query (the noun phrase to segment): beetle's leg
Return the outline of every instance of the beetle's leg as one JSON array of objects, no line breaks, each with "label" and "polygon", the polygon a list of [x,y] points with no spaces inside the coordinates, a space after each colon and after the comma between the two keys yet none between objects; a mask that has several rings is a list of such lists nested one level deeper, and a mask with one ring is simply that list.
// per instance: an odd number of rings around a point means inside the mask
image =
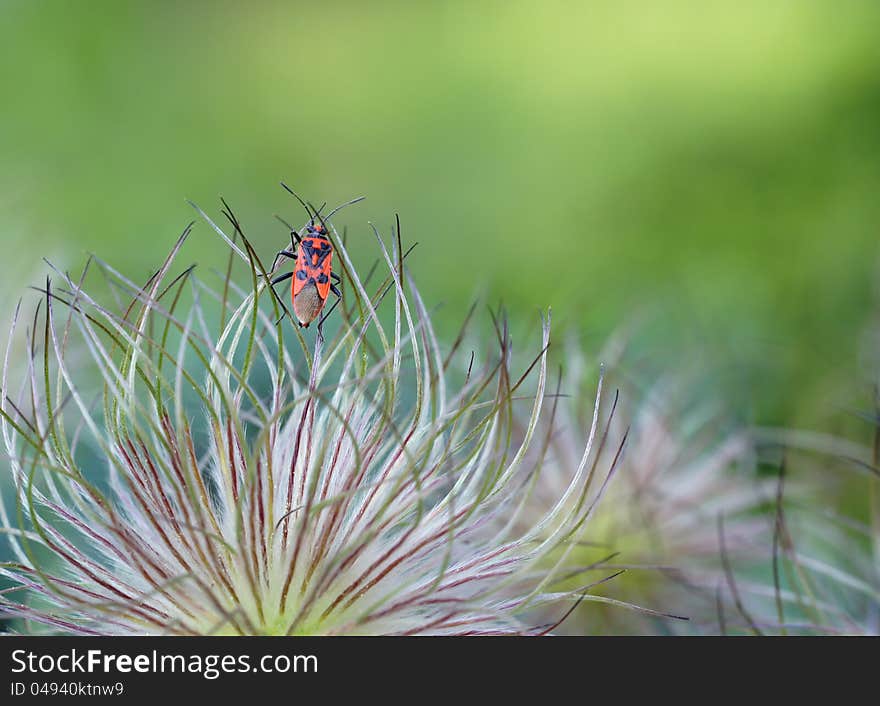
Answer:
[{"label": "beetle's leg", "polygon": [[337,297],[335,301],[328,311],[326,311],[320,319],[318,323],[318,330],[321,331],[323,322],[332,312],[340,302],[342,296],[340,290],[336,286],[331,284],[330,289]]},{"label": "beetle's leg", "polygon": [[269,272],[273,272],[277,265],[278,261],[282,256],[287,257],[291,259],[296,260],[297,256],[292,250],[280,250],[276,255],[271,268],[270,268]]},{"label": "beetle's leg", "polygon": [[284,281],[293,277],[294,272],[292,271],[283,274],[276,277],[271,280],[271,284],[273,287],[279,283]]},{"label": "beetle's leg", "polygon": [[341,282],[341,280],[340,276],[336,273],[331,271],[330,276],[335,282]]},{"label": "beetle's leg", "polygon": [[301,242],[301,237],[296,230],[291,229],[291,241],[292,249]]},{"label": "beetle's leg", "polygon": [[285,313],[275,322],[276,326],[283,319],[285,314],[292,317],[289,311],[283,301],[274,288],[277,284],[291,278],[295,274],[291,271],[274,278],[270,282],[271,286],[270,288]]},{"label": "beetle's leg", "polygon": [[279,302],[284,312],[275,322],[276,327],[284,318],[286,314],[292,318],[294,318],[284,303],[279,300]]}]

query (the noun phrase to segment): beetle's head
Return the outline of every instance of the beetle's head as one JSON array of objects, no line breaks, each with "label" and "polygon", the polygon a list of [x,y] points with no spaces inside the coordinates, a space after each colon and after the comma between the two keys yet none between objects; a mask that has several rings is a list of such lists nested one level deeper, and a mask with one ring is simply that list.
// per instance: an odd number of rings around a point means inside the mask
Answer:
[{"label": "beetle's head", "polygon": [[325,224],[322,222],[315,223],[313,219],[306,228],[308,235],[314,235],[323,237],[327,237],[328,233],[328,230]]}]

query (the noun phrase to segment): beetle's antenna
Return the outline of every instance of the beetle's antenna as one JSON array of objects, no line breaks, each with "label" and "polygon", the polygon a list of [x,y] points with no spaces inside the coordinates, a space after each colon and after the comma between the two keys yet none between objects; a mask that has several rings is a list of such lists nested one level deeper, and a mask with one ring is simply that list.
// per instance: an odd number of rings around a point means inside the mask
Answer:
[{"label": "beetle's antenna", "polygon": [[366,199],[365,195],[353,199],[349,201],[343,203],[335,208],[326,216],[326,220],[329,220],[332,216],[343,208],[347,206],[355,204],[360,202]]},{"label": "beetle's antenna", "polygon": [[296,198],[306,211],[311,221],[313,221],[317,214],[313,214],[309,207],[306,203],[301,197],[282,181],[280,183],[283,188]]},{"label": "beetle's antenna", "polygon": [[311,206],[315,213],[315,217],[319,219],[323,228],[326,234],[328,232],[327,225],[325,219],[320,215],[320,211],[325,207],[327,202],[325,201],[319,209],[315,209],[313,205]]}]

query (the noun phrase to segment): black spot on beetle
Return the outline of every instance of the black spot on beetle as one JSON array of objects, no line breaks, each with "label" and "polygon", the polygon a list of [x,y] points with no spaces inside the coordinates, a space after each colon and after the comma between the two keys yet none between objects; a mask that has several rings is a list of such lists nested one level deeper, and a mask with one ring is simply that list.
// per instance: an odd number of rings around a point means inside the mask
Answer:
[{"label": "black spot on beetle", "polygon": [[297,279],[302,281],[306,279],[307,277],[307,273],[303,270],[298,270],[296,274],[297,278]]},{"label": "black spot on beetle", "polygon": [[320,267],[323,262],[332,253],[332,248],[327,240],[304,239],[301,244],[301,250],[311,267]]},{"label": "black spot on beetle", "polygon": [[325,284],[327,283],[329,279],[326,274],[322,272],[318,277],[316,281],[320,284]]}]

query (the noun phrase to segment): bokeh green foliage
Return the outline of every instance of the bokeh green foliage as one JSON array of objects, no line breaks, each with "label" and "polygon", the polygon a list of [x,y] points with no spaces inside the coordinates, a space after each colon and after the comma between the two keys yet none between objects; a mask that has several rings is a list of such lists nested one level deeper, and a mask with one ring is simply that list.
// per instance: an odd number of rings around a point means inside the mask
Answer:
[{"label": "bokeh green foliage", "polygon": [[[856,379],[857,334],[872,306],[880,203],[880,4],[854,1],[628,2],[151,2],[7,0],[0,5],[0,199],[4,260],[17,274],[38,271],[43,254],[75,269],[92,250],[136,280],[148,277],[192,214],[187,197],[217,215],[221,192],[233,204],[257,247],[270,259],[287,237],[272,213],[299,221],[302,213],[276,183],[283,178],[314,201],[336,202],[364,193],[369,200],[337,217],[349,227],[352,251],[367,267],[377,253],[366,220],[385,229],[399,210],[407,239],[420,241],[411,266],[431,306],[444,302],[438,320],[452,331],[476,293],[504,302],[516,318],[536,322],[538,308],[552,305],[557,325],[597,342],[637,311],[649,320],[642,355],[670,360],[697,346],[723,371],[718,380],[747,418],[768,423],[819,418],[839,381]],[[217,238],[201,223],[187,248],[201,269],[223,265]]]}]

